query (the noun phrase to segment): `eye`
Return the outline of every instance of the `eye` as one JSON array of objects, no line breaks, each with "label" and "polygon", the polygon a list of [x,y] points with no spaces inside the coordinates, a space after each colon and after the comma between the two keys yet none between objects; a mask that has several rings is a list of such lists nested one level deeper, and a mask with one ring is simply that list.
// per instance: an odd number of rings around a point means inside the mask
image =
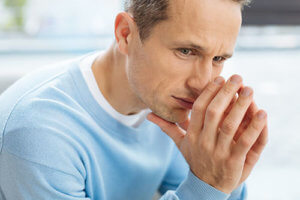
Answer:
[{"label": "eye", "polygon": [[193,53],[194,53],[192,49],[184,48],[181,48],[177,49],[180,53],[181,54],[185,56],[193,55]]},{"label": "eye", "polygon": [[218,63],[222,62],[226,60],[227,59],[221,56],[217,56],[213,58],[214,63],[215,62],[219,62]]}]

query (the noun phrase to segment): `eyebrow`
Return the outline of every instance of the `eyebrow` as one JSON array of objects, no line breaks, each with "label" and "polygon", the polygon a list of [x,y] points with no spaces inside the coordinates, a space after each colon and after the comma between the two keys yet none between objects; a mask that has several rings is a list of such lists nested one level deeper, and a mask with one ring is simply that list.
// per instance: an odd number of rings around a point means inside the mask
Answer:
[{"label": "eyebrow", "polygon": [[[184,42],[179,42],[175,43],[175,45],[180,46],[184,46],[186,47],[195,49],[199,51],[206,51],[206,48],[203,47],[199,45],[192,43],[194,42],[186,41],[182,41]],[[230,58],[234,55],[231,53],[226,53],[222,55],[219,55],[226,58]]]}]

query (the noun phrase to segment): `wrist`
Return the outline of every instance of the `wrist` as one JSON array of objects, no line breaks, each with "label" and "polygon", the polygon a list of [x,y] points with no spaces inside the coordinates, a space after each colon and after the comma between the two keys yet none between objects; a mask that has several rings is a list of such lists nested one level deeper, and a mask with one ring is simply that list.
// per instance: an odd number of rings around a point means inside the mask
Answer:
[{"label": "wrist", "polygon": [[235,189],[228,188],[229,183],[222,183],[218,178],[217,176],[213,176],[216,178],[214,179],[210,179],[212,178],[206,177],[204,175],[204,177],[197,175],[198,174],[193,172],[195,171],[191,170],[191,173],[193,173],[195,177],[196,177],[212,187],[227,194],[231,194],[231,192]]},{"label": "wrist", "polygon": [[230,195],[223,192],[217,189],[206,183],[193,174],[190,170],[187,177],[184,181],[183,181],[176,191],[177,196],[182,200],[207,199],[205,200],[226,200]]}]

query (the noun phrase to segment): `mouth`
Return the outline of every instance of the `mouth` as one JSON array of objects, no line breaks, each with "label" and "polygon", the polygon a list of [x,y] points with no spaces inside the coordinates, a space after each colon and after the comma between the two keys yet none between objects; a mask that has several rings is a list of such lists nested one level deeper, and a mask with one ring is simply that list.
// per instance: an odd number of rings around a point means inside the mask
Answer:
[{"label": "mouth", "polygon": [[193,105],[195,100],[186,98],[181,98],[173,96],[172,97],[176,100],[177,104],[178,104],[182,107],[186,109],[192,109]]}]

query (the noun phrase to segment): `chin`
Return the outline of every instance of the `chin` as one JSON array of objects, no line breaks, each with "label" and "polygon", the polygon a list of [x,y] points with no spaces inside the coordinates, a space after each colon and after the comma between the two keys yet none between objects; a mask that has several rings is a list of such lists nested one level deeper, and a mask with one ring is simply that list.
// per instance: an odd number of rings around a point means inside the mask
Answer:
[{"label": "chin", "polygon": [[190,111],[191,110],[182,109],[178,109],[179,108],[175,109],[171,109],[166,112],[168,110],[165,110],[165,112],[158,112],[160,111],[154,112],[153,110],[153,113],[165,120],[174,123],[180,123],[185,122],[188,118]]},{"label": "chin", "polygon": [[158,98],[157,98],[152,101],[148,101],[151,103],[146,104],[149,109],[156,115],[165,120],[172,123],[180,123],[185,122],[188,118],[191,110],[185,109],[177,106],[171,101],[166,101],[158,100]]}]

